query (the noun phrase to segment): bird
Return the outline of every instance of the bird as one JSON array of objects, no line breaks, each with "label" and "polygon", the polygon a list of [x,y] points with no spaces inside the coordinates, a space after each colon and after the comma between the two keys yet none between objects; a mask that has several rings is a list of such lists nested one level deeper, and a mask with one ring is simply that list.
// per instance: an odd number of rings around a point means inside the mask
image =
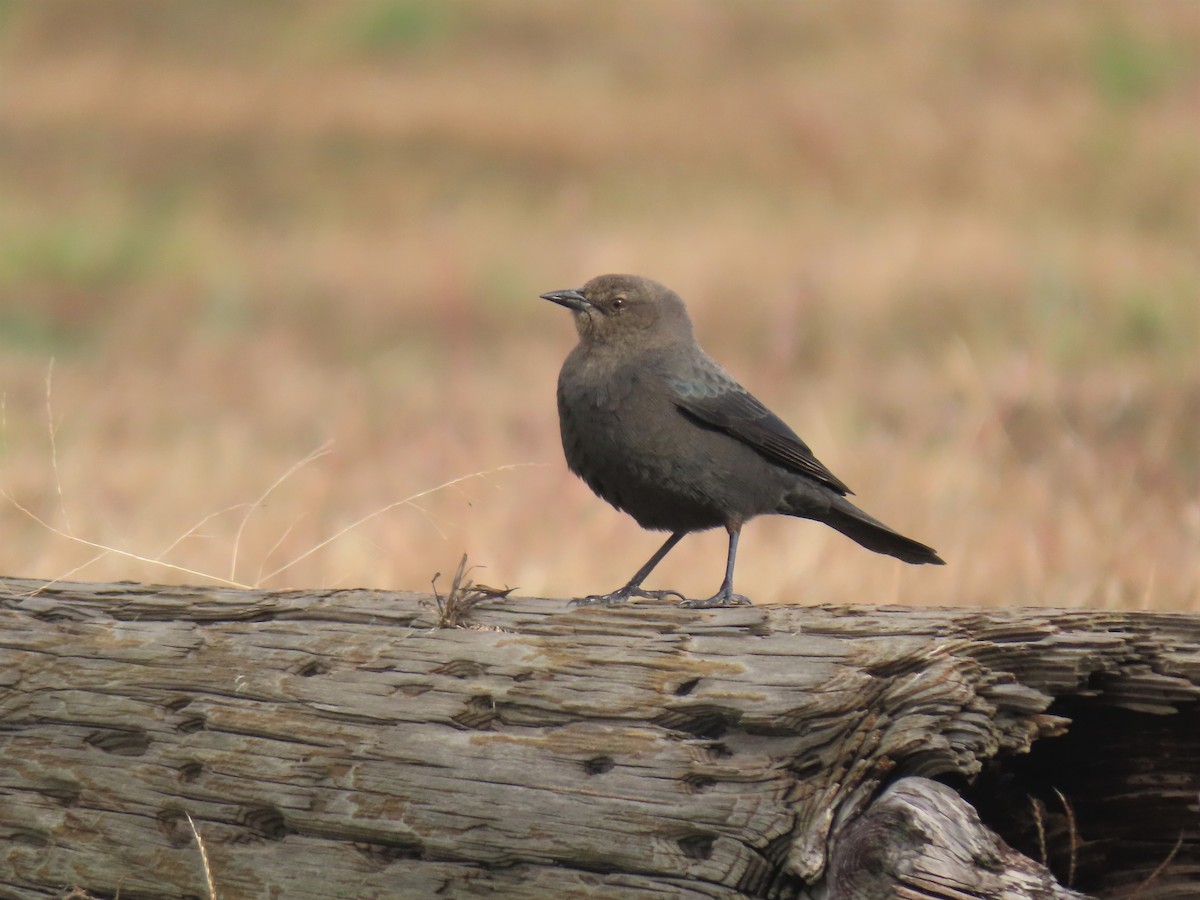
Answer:
[{"label": "bird", "polygon": [[[698,345],[684,302],[675,292],[648,277],[610,273],[590,279],[582,288],[552,291],[539,297],[570,309],[579,338],[558,374],[557,401],[562,445],[568,467],[602,499],[632,517],[643,529],[670,532],[665,542],[622,588],[582,598],[575,603],[615,605],[635,597],[662,600],[678,597],[681,607],[710,608],[749,605],[750,599],[733,591],[735,561],[742,526],[757,515],[780,514],[823,522],[868,549],[913,564],[945,564],[935,550],[888,527],[850,502],[851,490],[822,463],[794,431],[734,379]],[[646,591],[641,585],[657,565],[687,534],[723,527],[729,536],[724,578],[716,594],[706,599],[688,599],[677,590]]]}]

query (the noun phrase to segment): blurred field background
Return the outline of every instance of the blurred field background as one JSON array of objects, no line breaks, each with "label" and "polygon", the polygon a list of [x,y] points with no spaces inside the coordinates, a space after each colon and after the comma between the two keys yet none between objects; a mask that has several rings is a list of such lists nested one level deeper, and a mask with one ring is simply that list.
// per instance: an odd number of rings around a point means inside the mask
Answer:
[{"label": "blurred field background", "polygon": [[[559,598],[618,587],[662,541],[593,497],[562,463],[554,404],[556,370],[576,338],[568,314],[536,297],[610,270],[650,274],[688,299],[704,346],[794,427],[876,516],[939,549],[949,566],[909,568],[801,520],[759,519],[744,532],[737,587],[760,602],[874,602],[1200,608],[1200,4],[1187,2],[759,4],[678,0],[603,3],[364,0],[358,2],[0,2],[0,573],[26,576],[424,590],[468,552],[476,581]],[[707,597],[720,583],[726,536],[713,532],[684,541],[649,583]]]}]

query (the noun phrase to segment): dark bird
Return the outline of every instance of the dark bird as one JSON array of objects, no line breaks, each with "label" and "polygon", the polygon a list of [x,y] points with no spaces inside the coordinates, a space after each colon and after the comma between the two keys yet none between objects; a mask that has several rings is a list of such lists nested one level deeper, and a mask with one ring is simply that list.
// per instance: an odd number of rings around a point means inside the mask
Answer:
[{"label": "dark bird", "polygon": [[851,490],[825,467],[799,437],[706,354],[694,339],[692,325],[680,296],[653,280],[632,275],[601,275],[579,289],[549,292],[540,296],[570,309],[580,338],[559,372],[557,395],[561,435],[567,465],[602,499],[633,517],[645,529],[670,531],[670,537],[624,587],[605,595],[592,595],[579,602],[615,604],[634,596],[662,599],[678,591],[646,591],[640,586],[653,569],[686,534],[723,526],[729,538],[725,577],[717,593],[706,600],[682,600],[680,606],[717,607],[748,604],[750,600],[733,592],[733,575],[740,530],[749,519],[762,514],[790,515],[823,522],[869,549],[914,564],[944,564],[933,549],[887,527],[845,499]]}]

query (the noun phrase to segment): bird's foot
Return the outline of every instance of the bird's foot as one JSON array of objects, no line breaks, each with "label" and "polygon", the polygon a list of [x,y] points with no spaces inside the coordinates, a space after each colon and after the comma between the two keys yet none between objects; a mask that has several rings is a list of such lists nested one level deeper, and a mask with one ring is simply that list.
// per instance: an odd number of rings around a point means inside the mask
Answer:
[{"label": "bird's foot", "polygon": [[611,606],[623,604],[633,597],[663,601],[674,598],[678,598],[683,602],[687,602],[681,592],[670,590],[651,591],[634,586],[626,586],[606,595],[591,595],[571,601],[570,606],[590,606],[594,605]]},{"label": "bird's foot", "polygon": [[753,605],[750,599],[742,595],[733,593],[729,591],[719,591],[715,596],[705,599],[684,599],[678,605],[685,608],[698,609],[725,608]]}]

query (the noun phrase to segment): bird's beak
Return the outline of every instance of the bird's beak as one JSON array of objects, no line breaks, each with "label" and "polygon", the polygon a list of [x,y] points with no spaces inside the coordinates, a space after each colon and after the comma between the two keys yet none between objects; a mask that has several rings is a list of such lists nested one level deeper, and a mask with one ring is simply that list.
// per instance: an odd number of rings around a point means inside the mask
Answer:
[{"label": "bird's beak", "polygon": [[571,289],[550,292],[542,294],[539,298],[551,301],[578,312],[583,311],[592,306],[580,290]]}]

